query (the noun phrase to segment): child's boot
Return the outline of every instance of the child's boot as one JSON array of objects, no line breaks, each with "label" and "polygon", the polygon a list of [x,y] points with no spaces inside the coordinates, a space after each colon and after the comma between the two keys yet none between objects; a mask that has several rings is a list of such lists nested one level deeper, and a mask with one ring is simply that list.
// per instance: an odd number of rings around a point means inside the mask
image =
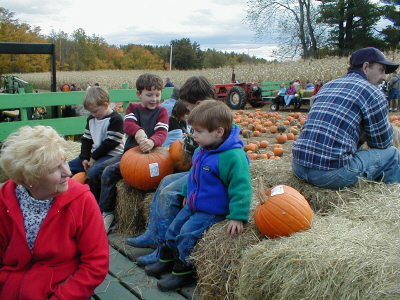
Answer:
[{"label": "child's boot", "polygon": [[127,238],[125,239],[126,243],[132,246],[137,247],[145,248],[148,247],[152,248],[156,248],[158,244],[158,226],[157,221],[156,206],[155,197],[150,205],[150,209],[148,223],[146,231],[141,235],[137,237]]},{"label": "child's boot", "polygon": [[174,260],[175,252],[170,248],[166,245],[162,245],[160,251],[160,257],[158,261],[152,264],[146,265],[145,269],[145,273],[150,276],[159,277],[161,274],[171,272],[174,266]]},{"label": "child's boot", "polygon": [[192,265],[185,265],[179,258],[175,259],[172,274],[161,280],[157,281],[157,287],[162,291],[175,291],[191,285],[195,283],[196,281],[194,269]]},{"label": "child's boot", "polygon": [[141,256],[137,258],[137,264],[140,266],[144,266],[155,263],[159,261],[161,248],[162,247],[159,243],[159,245],[156,250],[155,250],[151,253],[150,254]]}]

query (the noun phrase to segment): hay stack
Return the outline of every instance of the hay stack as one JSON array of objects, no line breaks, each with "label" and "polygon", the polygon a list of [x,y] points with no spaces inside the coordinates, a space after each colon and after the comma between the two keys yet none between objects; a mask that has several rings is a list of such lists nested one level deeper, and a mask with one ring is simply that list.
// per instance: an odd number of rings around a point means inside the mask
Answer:
[{"label": "hay stack", "polygon": [[120,180],[117,184],[116,214],[116,219],[118,223],[117,230],[118,233],[125,234],[131,236],[136,236],[143,233],[147,225],[149,211],[149,207],[153,193],[147,194],[128,185],[124,180]]},{"label": "hay stack", "polygon": [[292,173],[291,161],[262,159],[264,160],[255,160],[251,162],[251,172],[253,188],[253,193],[256,189],[257,179],[262,176],[264,177],[263,184],[264,182],[265,191],[274,186],[281,184],[290,186],[294,188],[304,195],[305,198],[309,201],[311,206],[315,212],[323,213],[327,213],[333,208],[343,203],[343,197],[351,197],[351,193],[347,189],[341,190],[334,190],[321,188],[314,186],[299,179]]},{"label": "hay stack", "polygon": [[391,186],[373,183],[363,183],[361,187],[350,190],[354,193],[353,199],[337,208],[330,216],[316,217],[310,230],[294,234],[290,237],[272,240],[265,240],[247,250],[243,255],[239,284],[239,299],[256,299],[400,299],[399,222],[399,199],[400,185]]}]

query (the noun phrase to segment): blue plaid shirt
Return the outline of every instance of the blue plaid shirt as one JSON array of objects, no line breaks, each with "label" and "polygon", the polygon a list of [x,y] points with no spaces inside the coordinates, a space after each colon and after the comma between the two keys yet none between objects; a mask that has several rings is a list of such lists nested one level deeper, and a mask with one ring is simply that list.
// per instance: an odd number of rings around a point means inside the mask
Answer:
[{"label": "blue plaid shirt", "polygon": [[[299,139],[292,145],[293,161],[300,165],[314,169],[323,170],[331,170],[340,168],[348,164],[359,147],[365,141],[372,148],[384,149],[392,145],[393,139],[393,129],[388,119],[388,106],[386,98],[382,91],[370,83],[363,72],[356,70],[351,70],[344,77],[331,81],[324,85],[318,93],[310,110]],[[365,133],[365,140],[361,140],[362,133]]]}]

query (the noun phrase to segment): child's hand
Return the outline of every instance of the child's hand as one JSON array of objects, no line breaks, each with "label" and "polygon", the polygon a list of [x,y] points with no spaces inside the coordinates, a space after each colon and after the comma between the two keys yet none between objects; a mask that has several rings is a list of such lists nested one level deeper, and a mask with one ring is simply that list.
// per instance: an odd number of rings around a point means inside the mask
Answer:
[{"label": "child's hand", "polygon": [[243,221],[239,220],[230,220],[229,223],[227,231],[227,234],[233,236],[237,234],[238,235],[240,235],[243,231],[244,226],[243,225]]},{"label": "child's hand", "polygon": [[182,205],[185,206],[187,203],[187,197],[185,197],[184,196]]},{"label": "child's hand", "polygon": [[89,167],[89,162],[87,160],[83,160],[82,163],[82,165],[85,171],[87,171],[90,166]]},{"label": "child's hand", "polygon": [[151,151],[154,147],[154,141],[150,139],[143,139],[139,142],[139,146],[142,152],[147,152]]},{"label": "child's hand", "polygon": [[93,166],[96,160],[95,160],[92,158],[90,158],[89,164],[88,162],[89,167]]}]

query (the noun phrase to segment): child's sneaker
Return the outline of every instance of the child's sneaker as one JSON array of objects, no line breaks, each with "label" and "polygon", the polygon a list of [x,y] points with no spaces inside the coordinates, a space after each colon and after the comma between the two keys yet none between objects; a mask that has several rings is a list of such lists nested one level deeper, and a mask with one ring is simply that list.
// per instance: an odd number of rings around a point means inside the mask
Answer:
[{"label": "child's sneaker", "polygon": [[105,229],[108,234],[111,229],[114,218],[115,218],[114,213],[109,213],[103,212],[103,216],[105,228]]}]

